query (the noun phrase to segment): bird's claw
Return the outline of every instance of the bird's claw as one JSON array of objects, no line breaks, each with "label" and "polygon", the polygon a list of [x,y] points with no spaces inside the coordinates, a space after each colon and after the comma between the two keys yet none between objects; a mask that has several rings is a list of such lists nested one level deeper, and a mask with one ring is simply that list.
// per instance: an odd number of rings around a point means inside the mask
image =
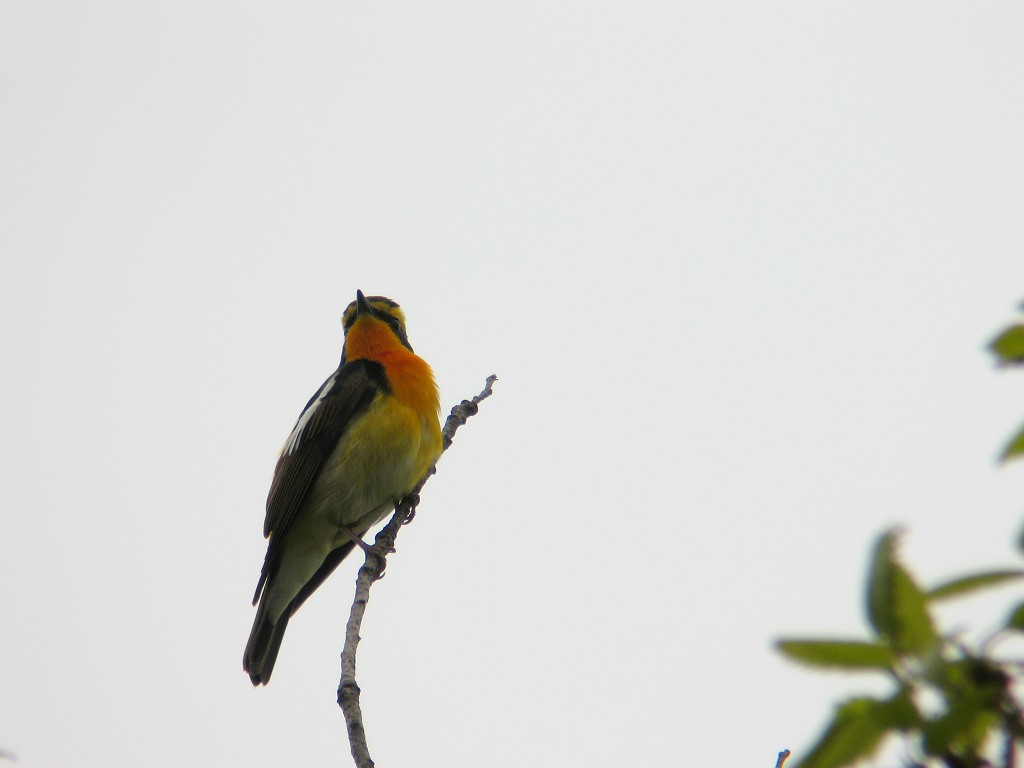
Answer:
[{"label": "bird's claw", "polygon": [[407,525],[413,520],[416,514],[416,509],[419,503],[420,499],[419,495],[415,493],[411,493],[402,498],[397,506],[406,511],[407,515],[405,520],[403,521],[403,525]]},{"label": "bird's claw", "polygon": [[361,537],[357,535],[344,525],[338,525],[339,529],[352,540],[354,544],[363,550],[364,554],[368,554],[374,551],[372,546],[366,543]]}]

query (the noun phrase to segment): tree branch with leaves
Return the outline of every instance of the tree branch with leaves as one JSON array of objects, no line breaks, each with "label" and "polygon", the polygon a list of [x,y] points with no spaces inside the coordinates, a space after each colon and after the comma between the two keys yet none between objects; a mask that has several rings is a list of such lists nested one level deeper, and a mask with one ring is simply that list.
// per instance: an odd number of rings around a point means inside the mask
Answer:
[{"label": "tree branch with leaves", "polygon": [[[990,570],[952,579],[929,589],[922,588],[899,559],[899,530],[884,532],[872,551],[866,588],[866,608],[872,635],[868,640],[854,639],[832,640],[784,639],[777,642],[777,649],[792,660],[818,668],[851,672],[873,671],[888,676],[894,687],[886,697],[855,697],[839,705],[818,741],[794,768],[840,768],[874,756],[887,738],[902,738],[908,765],[950,768],[1015,767],[1015,749],[1024,746],[1024,704],[1015,685],[1024,666],[1019,660],[996,657],[993,643],[1008,634],[1024,633],[1024,601],[1009,610],[995,632],[972,646],[957,633],[940,630],[931,609],[938,603],[1024,578],[1022,569]],[[1017,323],[1002,331],[988,346],[1000,366],[1024,366],[1024,324]],[[1024,429],[1020,430],[1003,449],[1001,461],[1024,455]],[[1024,536],[1017,543],[1024,552]]]}]

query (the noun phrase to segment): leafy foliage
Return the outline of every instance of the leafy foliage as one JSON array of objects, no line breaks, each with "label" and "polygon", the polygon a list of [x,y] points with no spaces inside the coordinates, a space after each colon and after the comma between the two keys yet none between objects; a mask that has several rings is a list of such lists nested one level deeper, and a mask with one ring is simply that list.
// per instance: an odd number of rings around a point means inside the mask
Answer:
[{"label": "leafy foliage", "polygon": [[[819,668],[880,672],[890,677],[895,690],[886,698],[858,697],[841,704],[817,742],[794,768],[839,768],[872,757],[887,739],[903,739],[908,766],[956,768],[1013,768],[1015,748],[1024,746],[1024,707],[1015,694],[1024,687],[1015,677],[1021,666],[992,656],[992,640],[1005,633],[1024,633],[1024,601],[1014,606],[996,633],[972,649],[951,634],[942,634],[936,627],[932,604],[967,595],[1024,578],[1024,569],[988,570],[948,580],[927,590],[921,588],[899,559],[899,530],[889,530],[879,538],[872,552],[866,589],[866,609],[873,636],[867,640],[831,640],[785,639],[777,642],[777,649],[792,660]],[[1024,366],[1024,323],[1005,329],[988,345],[1000,365]],[[1002,460],[1024,454],[1024,428],[1004,448]],[[1024,531],[1017,545],[1024,552]]]},{"label": "leafy foliage", "polygon": [[[992,765],[985,752],[993,736],[1004,744],[1024,743],[1024,715],[1013,691],[1011,666],[986,655],[987,642],[978,650],[971,650],[951,636],[938,634],[931,611],[932,604],[1024,577],[1024,570],[987,571],[952,580],[927,591],[921,589],[898,559],[899,531],[884,532],[874,547],[867,588],[867,612],[875,636],[869,640],[778,640],[777,649],[792,660],[818,667],[854,671],[874,670],[890,676],[896,690],[886,698],[857,697],[840,705],[816,745],[798,763],[799,768],[838,768],[872,756],[887,737],[903,737],[916,765],[941,765],[950,768],[979,768]],[[1000,631],[1024,631],[1024,604],[1018,606]],[[926,700],[937,702],[925,710],[917,703]]]}]

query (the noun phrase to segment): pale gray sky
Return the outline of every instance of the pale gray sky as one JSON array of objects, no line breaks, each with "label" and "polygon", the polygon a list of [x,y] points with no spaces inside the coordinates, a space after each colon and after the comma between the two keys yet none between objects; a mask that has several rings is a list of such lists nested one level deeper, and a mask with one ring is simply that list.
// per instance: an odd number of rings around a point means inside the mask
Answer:
[{"label": "pale gray sky", "polygon": [[[905,558],[926,581],[974,567],[1020,563],[1011,546],[1024,509],[1024,466],[995,468],[995,452],[1024,416],[1024,377],[994,371],[982,349],[1024,296],[1024,8],[1017,2],[796,2],[65,3],[15,0],[0,5],[0,326],[3,513],[0,522],[0,746],[19,754],[19,768],[339,766],[348,750],[334,694],[355,563],[348,563],[293,619],[270,687],[254,691],[240,666],[263,549],[262,513],[276,454],[304,403],[338,362],[341,312],[359,289],[396,298],[408,312],[411,342],[436,370],[446,408],[500,375],[495,396],[459,434],[371,601],[358,666],[370,742],[379,766],[772,765],[780,748],[805,749],[841,693],[871,689],[872,682],[815,675],[780,660],[769,645],[778,635],[864,633],[860,599],[866,556],[876,534],[892,523],[906,524]],[[1012,590],[948,620],[985,626],[999,619]]]}]

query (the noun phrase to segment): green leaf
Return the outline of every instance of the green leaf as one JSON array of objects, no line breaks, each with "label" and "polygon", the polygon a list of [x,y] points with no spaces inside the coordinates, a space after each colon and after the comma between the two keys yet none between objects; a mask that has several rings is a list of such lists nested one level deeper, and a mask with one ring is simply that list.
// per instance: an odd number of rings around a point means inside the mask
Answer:
[{"label": "green leaf", "polygon": [[906,731],[919,726],[920,718],[908,695],[903,690],[887,701],[870,698],[860,698],[847,701],[838,708],[832,721],[816,744],[798,764],[798,768],[839,768],[874,754],[889,732]]},{"label": "green leaf", "polygon": [[892,609],[892,601],[888,585],[891,581],[891,572],[897,534],[893,529],[881,536],[876,545],[871,560],[867,594],[867,610],[869,621],[878,635],[885,638],[889,637],[895,630],[896,621]]},{"label": "green leaf", "polygon": [[888,671],[892,669],[894,658],[890,647],[884,644],[853,641],[797,640],[790,639],[777,641],[776,646],[779,651],[793,660],[818,667],[854,670],[877,670]]},{"label": "green leaf", "polygon": [[1004,628],[1024,632],[1024,603],[1021,603],[1014,609],[1006,623]]},{"label": "green leaf", "polygon": [[1024,427],[1022,427],[1012,439],[1007,443],[999,457],[999,461],[1006,461],[1019,455],[1024,454]]},{"label": "green leaf", "polygon": [[950,752],[961,754],[966,751],[974,753],[982,746],[990,730],[998,726],[1000,716],[998,695],[994,696],[992,690],[974,689],[959,692],[955,697],[951,698],[948,711],[935,719],[926,723],[922,729],[924,750],[931,755],[943,755]]},{"label": "green leaf", "polygon": [[939,640],[926,604],[926,598],[911,576],[898,561],[896,554],[899,533],[894,529],[885,533],[878,541],[872,559],[867,592],[869,620],[881,639],[889,644],[896,653],[923,654],[936,645]]},{"label": "green leaf", "polygon": [[933,588],[926,593],[926,598],[930,600],[938,600],[960,596],[981,589],[1002,584],[1006,582],[1024,577],[1024,570],[1003,570],[975,574],[950,580]]},{"label": "green leaf", "polygon": [[1013,325],[1006,329],[990,342],[989,347],[1002,363],[1017,364],[1024,363],[1024,325]]},{"label": "green leaf", "polygon": [[1012,681],[1012,677],[1001,667],[999,662],[983,657],[967,656],[963,658],[941,660],[936,663],[927,680],[938,689],[948,702],[979,696],[986,704],[998,702]]}]

